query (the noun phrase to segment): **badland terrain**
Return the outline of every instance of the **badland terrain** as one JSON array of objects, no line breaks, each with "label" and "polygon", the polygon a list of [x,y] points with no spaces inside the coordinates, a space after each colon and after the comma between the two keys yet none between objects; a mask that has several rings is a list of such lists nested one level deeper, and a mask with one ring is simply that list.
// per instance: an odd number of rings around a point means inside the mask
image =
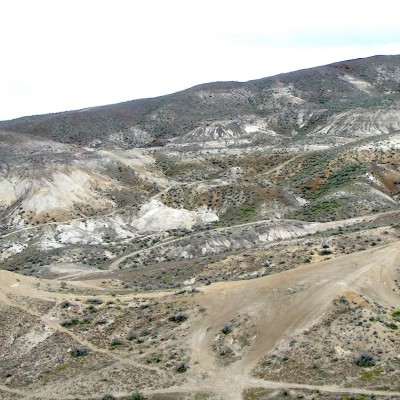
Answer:
[{"label": "badland terrain", "polygon": [[0,399],[245,399],[400,399],[400,56],[376,56],[371,58],[351,60],[247,82],[218,82],[198,86],[166,96],[80,110],[0,122]]}]

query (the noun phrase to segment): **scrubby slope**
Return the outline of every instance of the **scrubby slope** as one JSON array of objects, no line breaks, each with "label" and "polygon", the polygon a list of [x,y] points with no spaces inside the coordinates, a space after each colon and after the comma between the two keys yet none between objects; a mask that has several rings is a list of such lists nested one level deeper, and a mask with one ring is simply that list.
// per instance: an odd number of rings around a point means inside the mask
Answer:
[{"label": "scrubby slope", "polygon": [[[253,126],[253,130],[266,130],[283,135],[286,139],[294,134],[325,130],[334,123],[332,117],[337,114],[341,125],[346,124],[345,119],[363,113],[362,121],[367,123],[369,110],[373,113],[383,110],[380,120],[367,129],[368,133],[387,130],[398,129],[398,116],[388,111],[398,109],[400,75],[399,56],[377,56],[371,58],[346,61],[325,66],[275,76],[244,83],[230,82],[221,82],[202,85],[177,93],[152,99],[138,100],[119,104],[63,113],[32,117],[27,117],[1,123],[0,128],[20,133],[28,133],[66,143],[91,144],[95,146],[107,143],[114,146],[130,147],[149,144],[156,140],[164,141],[177,136],[182,136],[203,126],[205,122],[224,121],[231,121],[230,126],[236,126],[231,132],[243,132],[237,119]],[[224,130],[220,130],[219,137],[223,134]]]}]

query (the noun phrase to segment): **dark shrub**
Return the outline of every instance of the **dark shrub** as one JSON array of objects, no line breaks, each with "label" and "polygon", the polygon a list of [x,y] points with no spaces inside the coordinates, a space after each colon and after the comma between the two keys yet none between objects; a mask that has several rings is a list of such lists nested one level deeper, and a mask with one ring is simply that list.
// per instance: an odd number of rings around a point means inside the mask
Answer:
[{"label": "dark shrub", "polygon": [[59,308],[66,308],[72,305],[68,300],[65,300],[61,302],[59,306],[61,307]]},{"label": "dark shrub", "polygon": [[142,328],[140,332],[140,336],[148,336],[150,333],[150,331],[146,328]]},{"label": "dark shrub", "polygon": [[109,394],[104,395],[101,399],[102,400],[115,400],[117,399],[113,396]]},{"label": "dark shrub", "polygon": [[180,373],[183,373],[187,371],[189,367],[188,366],[185,362],[180,363],[176,368],[176,371]]},{"label": "dark shrub", "polygon": [[113,338],[111,341],[111,345],[114,346],[118,346],[123,344],[122,340],[119,338]]},{"label": "dark shrub", "polygon": [[80,323],[80,320],[76,318],[74,318],[72,319],[66,320],[61,322],[60,325],[63,327],[71,327]]},{"label": "dark shrub", "polygon": [[169,320],[173,322],[179,323],[184,322],[188,318],[186,314],[182,312],[180,312],[170,317]]},{"label": "dark shrub", "polygon": [[77,347],[72,351],[72,355],[75,357],[79,357],[88,355],[89,353],[89,349],[86,347]]},{"label": "dark shrub", "polygon": [[229,324],[225,324],[222,329],[221,331],[223,332],[221,333],[228,334],[232,332],[232,326]]},{"label": "dark shrub", "polygon": [[325,250],[321,250],[319,253],[319,255],[323,256],[324,255],[328,255],[332,254],[332,251],[327,249],[323,249]]},{"label": "dark shrub", "polygon": [[64,327],[68,328],[76,325],[87,324],[91,323],[91,318],[87,317],[86,317],[81,320],[75,318],[68,320],[63,321],[59,324],[63,327]]},{"label": "dark shrub", "polygon": [[87,308],[89,312],[93,313],[97,312],[97,311],[96,307],[92,304],[90,304]]},{"label": "dark shrub", "polygon": [[129,400],[143,400],[145,399],[144,395],[137,391],[134,392],[130,395]]},{"label": "dark shrub", "polygon": [[361,367],[370,367],[375,365],[375,361],[373,357],[370,353],[366,352],[362,352],[355,360],[356,365],[360,366]]},{"label": "dark shrub", "polygon": [[386,326],[391,329],[393,330],[397,330],[398,328],[397,324],[393,322],[388,322],[390,323],[386,323]]},{"label": "dark shrub", "polygon": [[91,298],[91,299],[86,300],[86,304],[87,303],[95,305],[99,305],[103,304],[103,301],[100,299],[95,298]]}]

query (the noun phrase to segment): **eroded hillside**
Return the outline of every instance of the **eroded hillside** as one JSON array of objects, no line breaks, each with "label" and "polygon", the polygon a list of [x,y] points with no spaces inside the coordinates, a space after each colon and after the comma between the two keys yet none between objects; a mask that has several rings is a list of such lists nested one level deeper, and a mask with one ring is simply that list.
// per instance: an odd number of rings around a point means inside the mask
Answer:
[{"label": "eroded hillside", "polygon": [[168,96],[72,112],[24,118],[0,123],[0,322],[0,398],[69,399],[128,398],[135,389],[150,399],[279,399],[288,397],[330,399],[400,398],[398,380],[400,285],[399,265],[400,167],[400,56],[381,56],[334,64],[245,83],[218,83],[203,85]]}]

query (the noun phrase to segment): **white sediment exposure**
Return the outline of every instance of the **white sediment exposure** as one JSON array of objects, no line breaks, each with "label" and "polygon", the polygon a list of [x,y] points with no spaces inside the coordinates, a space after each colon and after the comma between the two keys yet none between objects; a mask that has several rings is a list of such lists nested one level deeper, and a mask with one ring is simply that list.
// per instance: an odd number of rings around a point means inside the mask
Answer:
[{"label": "white sediment exposure", "polygon": [[246,125],[244,129],[245,129],[246,133],[252,133],[259,132],[261,130],[259,126],[255,125]]},{"label": "white sediment exposure", "polygon": [[60,224],[57,228],[57,239],[59,243],[82,244],[100,244],[105,242],[105,238],[109,236],[114,240],[122,240],[131,238],[135,235],[128,229],[130,229],[124,221],[118,216],[113,217],[93,218],[82,220],[71,221],[69,224]]},{"label": "white sediment exposure", "polygon": [[350,75],[344,75],[338,78],[341,79],[353,85],[358,89],[366,93],[370,93],[372,86],[371,84],[358,78],[356,78]]},{"label": "white sediment exposure", "polygon": [[64,245],[56,241],[55,237],[44,237],[41,241],[39,245],[39,247],[43,250],[49,250],[53,249],[60,248],[64,247]]},{"label": "white sediment exposure", "polygon": [[98,152],[104,157],[106,161],[111,160],[121,163],[135,171],[141,179],[146,179],[159,185],[165,187],[169,184],[168,180],[155,170],[155,159],[144,149],[135,148],[137,149],[110,151],[102,150]]},{"label": "white sediment exposure", "polygon": [[304,227],[300,227],[296,226],[287,225],[285,226],[276,226],[270,227],[263,233],[259,235],[259,239],[261,242],[265,242],[278,240],[285,239],[302,236],[306,234]]},{"label": "white sediment exposure", "polygon": [[35,327],[30,331],[16,338],[14,345],[18,346],[18,347],[22,353],[28,352],[43,342],[54,333],[53,330],[45,325],[40,325]]},{"label": "white sediment exposure", "polygon": [[375,177],[371,174],[369,173],[367,173],[364,175],[367,180],[373,184],[377,185],[382,186],[381,182]]},{"label": "white sediment exposure", "polygon": [[25,194],[29,188],[30,184],[29,184],[28,180],[24,179],[20,180],[17,176],[6,177],[0,178],[0,208],[4,207],[8,207]]},{"label": "white sediment exposure", "polygon": [[28,245],[25,245],[17,243],[13,243],[0,254],[0,261],[3,261],[12,256],[23,251],[27,246]]},{"label": "white sediment exposure", "polygon": [[138,214],[138,218],[132,222],[132,226],[141,232],[148,231],[160,231],[172,229],[186,228],[190,228],[198,223],[209,223],[219,220],[218,216],[214,213],[206,209],[201,209],[197,211],[191,211],[184,209],[177,209],[169,207],[155,199],[153,199],[142,206]]},{"label": "white sediment exposure", "polygon": [[84,274],[91,273],[97,273],[102,271],[95,267],[85,264],[65,262],[61,263],[55,263],[43,266],[42,268],[45,272],[57,274],[75,274],[86,273]]},{"label": "white sediment exposure", "polygon": [[16,196],[14,190],[14,185],[8,180],[4,178],[0,178],[0,207],[6,207],[13,203],[16,199]]},{"label": "white sediment exposure", "polygon": [[400,149],[400,135],[394,135],[387,139],[372,143],[371,143],[358,147],[357,151],[372,150],[385,150],[383,151],[391,150],[395,150]]},{"label": "white sediment exposure", "polygon": [[[325,136],[341,136],[348,139],[353,138],[365,137],[390,133],[400,129],[400,115],[397,110],[376,110],[372,111],[360,109],[356,109],[337,114],[329,117],[329,119],[309,134],[315,139],[321,139]],[[362,149],[373,147],[377,147],[377,143],[372,143],[359,147]],[[396,141],[396,135],[387,140],[382,141],[382,144]]]},{"label": "white sediment exposure", "polygon": [[104,188],[110,187],[110,182],[94,175],[89,174],[82,170],[78,169],[70,170],[56,171],[46,176],[27,179],[21,179],[17,177],[0,178],[0,207],[5,207],[9,206],[14,202],[21,199],[21,208],[26,211],[30,211],[37,215],[47,213],[52,210],[58,209],[67,210],[74,209],[77,204],[91,204],[95,203],[98,206],[114,206],[113,202],[95,193],[94,190],[98,185]]}]

